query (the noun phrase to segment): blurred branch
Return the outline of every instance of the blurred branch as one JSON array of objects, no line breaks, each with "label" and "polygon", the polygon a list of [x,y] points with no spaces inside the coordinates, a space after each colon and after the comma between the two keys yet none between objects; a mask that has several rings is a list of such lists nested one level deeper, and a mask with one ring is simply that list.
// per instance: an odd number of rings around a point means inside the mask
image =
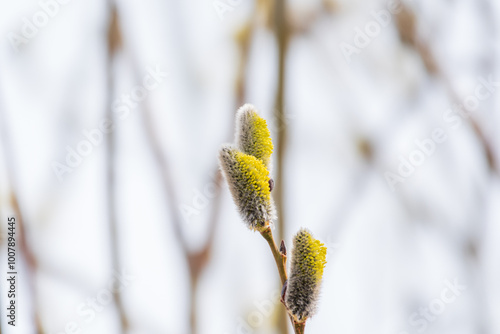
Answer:
[{"label": "blurred branch", "polygon": [[[449,78],[438,64],[433,54],[429,44],[419,38],[417,30],[418,22],[417,17],[413,11],[405,4],[401,3],[402,9],[396,18],[396,24],[401,41],[406,45],[414,49],[421,59],[430,76],[434,76],[441,80],[445,86],[451,98],[456,105],[463,105],[462,100],[459,95],[455,90]],[[492,174],[500,175],[500,170],[496,160],[492,144],[477,121],[471,115],[467,120],[483,149],[488,166]]]},{"label": "blurred branch", "polygon": [[27,266],[27,273],[26,277],[30,291],[33,305],[32,309],[34,320],[34,324],[37,334],[45,334],[40,316],[37,290],[36,285],[36,278],[38,267],[38,261],[27,240],[27,234],[23,212],[20,205],[17,194],[15,171],[18,169],[15,166],[15,157],[12,151],[13,147],[7,124],[7,119],[5,110],[0,107],[0,137],[3,147],[5,164],[7,177],[10,183],[11,192],[10,193],[10,203],[16,219],[16,224],[17,228],[16,233],[18,250],[21,258],[23,258]]},{"label": "blurred branch", "polygon": [[[217,165],[214,168],[216,172],[215,181],[216,186],[210,214],[208,221],[208,235],[202,248],[196,251],[190,250],[188,244],[187,239],[182,230],[182,222],[177,205],[179,202],[174,180],[170,172],[170,162],[166,154],[163,149],[154,127],[154,122],[151,110],[146,105],[143,109],[143,118],[146,135],[155,159],[160,171],[163,187],[168,199],[167,205],[175,235],[179,243],[188,266],[190,281],[190,304],[189,302],[191,332],[194,334],[198,332],[197,315],[197,295],[199,279],[204,269],[209,262],[211,252],[218,224],[220,220],[221,196],[221,192],[222,176]],[[240,105],[244,103],[246,90],[245,83],[246,71],[250,45],[254,29],[253,23],[249,21],[237,33],[235,37],[240,52],[240,56],[236,73],[235,84],[235,92],[237,104]],[[232,133],[232,127],[233,121],[228,131],[228,138]],[[138,77],[138,66],[135,66]],[[230,113],[234,118],[234,112]]]},{"label": "blurred branch", "polygon": [[[115,131],[112,131],[108,136],[106,143],[107,147],[106,163],[107,165],[107,182],[106,186],[108,210],[108,218],[110,237],[110,247],[112,267],[116,270],[121,267],[120,254],[118,236],[118,230],[116,212],[116,198],[115,194],[116,190],[115,183],[116,151],[115,153],[116,136]],[[113,121],[114,117],[111,106],[115,89],[113,70],[113,60],[116,53],[122,45],[122,41],[119,23],[119,19],[116,6],[112,0],[109,1],[110,16],[110,20],[107,38],[108,53],[107,64],[107,78],[108,82],[107,93],[106,113],[109,120]],[[120,289],[114,289],[113,294],[113,299],[118,313],[121,333],[127,333],[130,327],[124,304],[122,295]]]},{"label": "blurred branch", "polygon": [[[286,56],[289,36],[288,31],[286,5],[285,0],[275,0],[274,15],[275,23],[274,28],[275,36],[278,47],[278,64],[277,83],[274,114],[274,118],[276,123],[277,133],[275,146],[276,148],[276,184],[273,196],[276,204],[278,219],[277,224],[278,240],[283,240],[286,233],[285,228],[286,216],[284,208],[284,196],[285,156],[287,141],[287,127],[284,108],[285,102],[285,86]],[[283,309],[280,313],[280,325],[281,333],[284,334],[288,333],[286,314]]]},{"label": "blurred branch", "polygon": [[[451,80],[437,62],[428,43],[419,38],[417,30],[418,22],[418,17],[410,8],[402,3],[403,7],[401,12],[398,16],[396,21],[399,34],[402,42],[415,50],[422,60],[426,68],[429,75],[436,77],[444,84],[448,94],[455,105],[462,106],[463,100],[454,88]],[[476,331],[479,333],[489,333],[488,326],[489,322],[485,319],[488,313],[485,309],[485,296],[487,293],[483,288],[482,270],[480,268],[480,260],[478,256],[478,250],[481,240],[475,235],[468,235],[467,237],[459,240],[458,244],[459,252],[466,255],[469,261],[465,261],[466,265],[465,272],[469,274],[471,283],[475,283],[477,288],[475,296],[477,306],[476,319]],[[478,141],[482,148],[489,170],[491,178],[493,175],[500,176],[500,171],[499,166],[495,158],[494,149],[492,144],[475,118],[471,115],[467,120]],[[484,208],[487,196],[486,191],[481,196],[483,200],[478,200],[479,207],[476,212],[478,216],[472,219],[474,226],[484,226],[486,209]],[[490,19],[488,23],[491,28],[495,28]],[[448,230],[445,234],[448,238],[450,234]],[[488,65],[493,66],[493,61]],[[479,4],[485,6],[485,2]]]},{"label": "blurred branch", "polygon": [[[359,135],[355,138],[357,151],[362,159],[360,166],[355,172],[352,178],[354,181],[348,184],[342,192],[343,195],[339,203],[335,205],[334,209],[331,214],[328,214],[328,222],[325,222],[329,229],[328,235],[334,238],[333,240],[339,239],[345,226],[348,221],[349,214],[354,213],[360,199],[370,184],[369,181],[372,175],[372,171],[376,169],[374,159],[375,153],[374,144],[369,138]],[[332,242],[331,238],[328,242]]]},{"label": "blurred branch", "polygon": [[277,83],[275,103],[275,119],[277,123],[277,137],[275,143],[277,153],[276,174],[276,184],[273,197],[275,198],[279,218],[278,221],[278,238],[283,240],[284,230],[284,224],[285,218],[283,214],[283,184],[284,168],[283,163],[286,146],[287,126],[285,119],[284,103],[285,81],[285,68],[287,41],[287,37],[285,11],[285,5],[284,0],[277,0],[275,3],[275,33],[278,46],[278,64]]},{"label": "blurred branch", "polygon": [[[246,103],[245,99],[246,85],[246,78],[251,42],[255,32],[255,21],[252,15],[235,34],[235,41],[237,45],[239,53],[235,82],[236,109]],[[231,129],[229,129],[228,137],[232,135],[232,121],[231,123]]]},{"label": "blurred branch", "polygon": [[[190,282],[190,306],[189,304],[191,332],[197,334],[196,297],[196,293],[199,279],[202,271],[208,262],[219,214],[218,206],[219,200],[217,195],[213,202],[218,205],[213,208],[211,218],[209,222],[209,235],[203,247],[197,251],[193,251],[189,249],[187,241],[182,231],[182,220],[179,214],[177,194],[174,184],[173,178],[170,172],[170,163],[166,155],[163,151],[160,141],[156,134],[154,127],[151,113],[148,107],[144,107],[142,113],[148,141],[152,149],[155,160],[159,167],[162,179],[163,187],[168,199],[166,202],[174,231],[188,265]],[[217,189],[220,189],[221,173],[217,173],[216,179]]]}]

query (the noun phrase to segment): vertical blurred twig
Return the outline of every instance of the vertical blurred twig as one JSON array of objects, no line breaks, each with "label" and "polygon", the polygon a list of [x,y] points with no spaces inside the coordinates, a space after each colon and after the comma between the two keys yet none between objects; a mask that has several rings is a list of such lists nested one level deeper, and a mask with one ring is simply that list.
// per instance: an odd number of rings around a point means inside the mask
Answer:
[{"label": "vertical blurred twig", "polygon": [[27,272],[26,277],[30,291],[33,305],[32,309],[34,320],[34,324],[37,334],[45,334],[39,312],[38,297],[36,285],[36,277],[38,269],[38,262],[36,257],[27,241],[25,223],[24,218],[17,194],[15,171],[17,170],[14,165],[15,161],[11,139],[7,125],[7,119],[4,109],[0,107],[0,137],[3,147],[7,177],[10,183],[11,192],[10,193],[10,203],[15,215],[17,228],[16,232],[17,238],[17,244],[20,256],[25,260],[27,267]]},{"label": "vertical blurred twig", "polygon": [[[417,29],[418,25],[418,18],[414,11],[403,3],[402,10],[396,19],[397,27],[401,41],[416,51],[427,69],[429,76],[433,76],[443,83],[448,94],[453,102],[457,106],[463,106],[462,100],[454,88],[451,80],[436,60],[429,43],[419,38]],[[476,284],[476,293],[475,297],[477,306],[476,319],[476,331],[479,333],[489,333],[487,317],[488,312],[483,308],[487,307],[484,300],[487,292],[484,291],[482,281],[482,271],[480,267],[480,260],[478,256],[478,250],[481,243],[480,236],[469,235],[461,241],[458,246],[460,251],[464,252],[468,257],[469,261],[465,261],[466,267],[464,271],[470,275],[470,280]],[[491,177],[500,175],[500,170],[495,156],[495,152],[492,144],[476,119],[471,116],[467,120],[471,128],[483,150],[484,155]],[[474,217],[472,222],[480,227],[485,225],[485,218],[484,214],[487,194],[487,189],[482,195],[483,199],[478,201],[479,206],[476,211],[480,217]],[[494,25],[489,17],[486,21],[490,28],[494,30]],[[479,2],[479,5],[488,6],[487,2]],[[493,61],[490,61],[490,66],[494,66]]]},{"label": "vertical blurred twig", "polygon": [[[221,196],[221,185],[222,177],[217,167],[215,167],[216,173],[215,181],[216,187],[210,215],[208,219],[208,235],[202,248],[196,252],[189,249],[186,237],[182,231],[182,220],[179,214],[177,194],[174,181],[170,171],[170,162],[165,152],[163,151],[162,146],[154,128],[154,122],[152,118],[151,110],[145,105],[143,112],[143,118],[146,131],[146,135],[152,149],[156,161],[159,167],[165,192],[168,198],[167,204],[171,218],[173,228],[179,242],[188,266],[190,282],[189,319],[192,334],[198,333],[197,312],[197,296],[199,279],[204,269],[208,264],[215,234],[220,218]],[[249,45],[253,34],[253,25],[250,21],[236,34],[236,39],[240,53],[240,57],[235,82],[236,101],[238,105],[244,104],[245,97],[245,80],[249,49]],[[232,132],[232,121],[228,132],[228,137]],[[137,66],[135,71],[138,72]]]},{"label": "vertical blurred twig", "polygon": [[275,106],[275,120],[277,123],[277,137],[275,146],[277,152],[276,175],[277,180],[273,198],[275,198],[279,217],[278,222],[278,235],[279,239],[283,239],[284,233],[284,228],[285,216],[283,213],[283,198],[284,156],[286,148],[287,128],[284,115],[285,71],[285,67],[287,43],[285,4],[285,0],[275,0],[275,33],[278,46],[278,63],[277,84]]},{"label": "vertical blurred twig", "polygon": [[[284,208],[284,164],[286,148],[287,132],[287,127],[284,108],[285,102],[285,82],[286,60],[287,47],[288,41],[286,4],[284,0],[276,0],[274,10],[274,28],[278,50],[278,62],[277,85],[275,105],[275,119],[277,131],[276,144],[277,157],[276,166],[276,185],[273,196],[276,202],[278,218],[277,226],[278,230],[278,240],[283,240],[285,235],[285,226],[286,216]],[[288,333],[287,320],[287,316],[283,309],[280,313],[280,321],[279,321],[281,332],[284,334]]]},{"label": "vertical blurred twig", "polygon": [[[209,221],[209,235],[202,248],[196,252],[189,249],[187,241],[182,230],[182,220],[179,213],[177,195],[174,184],[173,178],[170,172],[170,163],[166,155],[163,150],[154,128],[153,121],[150,110],[144,106],[143,115],[144,123],[147,137],[153,152],[154,157],[159,167],[163,183],[163,186],[168,199],[166,202],[169,210],[173,228],[182,250],[188,265],[190,284],[190,301],[189,305],[191,333],[197,333],[196,298],[198,283],[201,274],[208,262],[210,253],[212,246],[219,214],[219,197],[217,194],[214,200],[214,206]],[[217,173],[216,178],[217,189],[220,189],[221,173]]]},{"label": "vertical blurred twig", "polygon": [[[406,5],[402,3],[402,9],[396,18],[396,25],[402,42],[415,50],[420,57],[429,75],[438,78],[444,85],[447,90],[450,97],[456,105],[462,105],[462,100],[459,95],[455,90],[449,78],[438,64],[433,54],[429,44],[419,38],[417,29],[418,23],[418,19],[414,12]],[[477,121],[471,116],[468,120],[470,126],[476,136],[484,151],[485,157],[491,172],[500,176],[500,170],[496,160],[492,144]]]},{"label": "vertical blurred twig", "polygon": [[[116,136],[113,130],[108,136],[106,143],[107,147],[106,164],[107,162],[107,190],[108,218],[110,238],[110,248],[112,266],[114,270],[118,270],[121,266],[118,237],[118,230],[116,212],[115,181],[115,167],[116,163],[115,144]],[[116,53],[121,46],[122,40],[120,31],[118,14],[116,6],[112,0],[109,0],[110,20],[107,38],[108,53],[107,58],[107,94],[106,113],[109,120],[113,120],[113,114],[111,106],[112,97],[114,94],[113,59]],[[127,333],[129,329],[129,323],[123,302],[123,298],[119,289],[113,290],[113,299],[118,313],[121,333]]]},{"label": "vertical blurred twig", "polygon": [[[244,23],[236,33],[235,38],[239,53],[239,57],[237,67],[235,82],[236,107],[235,110],[240,106],[245,103],[246,88],[245,81],[246,83],[247,66],[249,57],[249,53],[252,39],[254,34],[255,28],[255,24],[254,19],[252,14],[252,17]],[[233,122],[231,122],[231,126],[228,132],[228,136],[232,136],[232,126]]]}]

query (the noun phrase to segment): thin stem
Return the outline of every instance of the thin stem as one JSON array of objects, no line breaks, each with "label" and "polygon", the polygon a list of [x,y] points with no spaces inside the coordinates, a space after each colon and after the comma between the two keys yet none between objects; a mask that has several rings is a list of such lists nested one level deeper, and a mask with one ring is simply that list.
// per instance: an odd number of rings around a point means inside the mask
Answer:
[{"label": "thin stem", "polygon": [[284,196],[284,191],[283,187],[284,181],[284,164],[287,136],[287,126],[284,108],[285,100],[285,67],[287,47],[287,24],[285,10],[285,0],[277,0],[275,4],[275,33],[278,46],[278,66],[276,94],[274,116],[275,120],[276,136],[275,144],[277,157],[275,167],[276,185],[274,191],[274,198],[276,205],[278,217],[277,223],[278,237],[283,240],[285,233],[285,227]]},{"label": "thin stem", "polygon": [[45,334],[39,308],[39,301],[37,285],[37,274],[39,270],[39,262],[36,255],[28,241],[28,234],[26,230],[26,224],[21,206],[18,199],[18,188],[16,182],[16,172],[15,155],[13,149],[15,147],[11,141],[12,136],[9,132],[9,128],[7,125],[7,113],[4,108],[0,108],[0,143],[4,152],[7,179],[10,187],[10,203],[16,219],[18,240],[19,252],[27,264],[27,282],[32,300],[32,309],[36,334]]},{"label": "thin stem", "polygon": [[270,226],[263,231],[261,233],[264,238],[268,243],[269,245],[277,266],[281,281],[282,285],[288,280],[287,276],[285,262],[286,264],[286,255],[283,255],[278,249],[273,237],[273,235]]},{"label": "thin stem", "polygon": [[294,330],[296,334],[304,334],[305,332],[305,322],[300,323],[296,322],[294,322]]},{"label": "thin stem", "polygon": [[190,282],[191,286],[190,295],[190,323],[191,333],[197,333],[198,331],[197,308],[197,296],[199,276],[195,275],[191,275]]},{"label": "thin stem", "polygon": [[[115,178],[116,158],[116,134],[112,131],[107,139],[106,144],[107,149],[106,164],[106,176],[107,178],[106,191],[108,210],[108,219],[110,238],[110,250],[112,267],[118,270],[121,266],[119,241],[118,238],[118,223],[116,213],[116,182]],[[111,103],[115,85],[112,68],[115,54],[122,45],[122,41],[117,10],[116,5],[113,0],[109,0],[110,18],[107,39],[108,52],[107,57],[107,94],[108,100],[106,105],[107,109],[106,113],[108,118],[113,120],[113,113],[111,107]],[[130,326],[121,291],[113,291],[113,300],[117,309],[119,319],[120,333],[128,333]]]},{"label": "thin stem", "polygon": [[[275,109],[274,113],[277,132],[275,145],[276,149],[276,187],[274,197],[279,218],[277,222],[278,235],[279,239],[284,239],[285,233],[286,219],[284,207],[284,183],[285,167],[284,163],[287,137],[287,129],[284,109],[285,99],[285,76],[287,44],[287,29],[286,6],[285,0],[276,0],[274,4],[275,34],[278,50],[278,64]],[[286,324],[286,316],[282,313],[279,317],[280,334],[288,334],[288,330]]]}]

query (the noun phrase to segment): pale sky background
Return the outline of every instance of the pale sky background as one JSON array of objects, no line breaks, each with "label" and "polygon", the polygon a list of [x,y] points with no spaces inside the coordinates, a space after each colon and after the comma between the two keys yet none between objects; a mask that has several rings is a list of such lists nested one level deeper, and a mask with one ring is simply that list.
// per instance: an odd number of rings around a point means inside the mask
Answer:
[{"label": "pale sky background", "polygon": [[[329,249],[318,313],[307,322],[306,333],[393,334],[409,333],[500,334],[500,175],[490,173],[482,146],[466,121],[454,128],[442,117],[455,103],[442,79],[429,76],[416,51],[400,42],[394,19],[347,63],[339,45],[353,42],[357,30],[375,20],[371,13],[388,7],[388,1],[336,0],[333,12],[321,12],[321,1],[287,1],[293,22],[310,26],[290,40],[286,70],[286,110],[289,136],[285,178],[286,242],[291,247],[292,236],[301,226],[310,229]],[[60,183],[52,167],[55,161],[63,163],[70,149],[75,149],[85,138],[83,131],[98,128],[106,114],[107,88],[106,35],[109,15],[105,0],[72,0],[60,6],[54,16],[17,53],[9,41],[9,33],[21,34],[25,18],[30,20],[42,9],[37,1],[1,1],[0,7],[0,132],[8,128],[9,151],[0,145],[1,282],[1,333],[34,333],[31,296],[24,262],[20,261],[18,326],[13,330],[6,322],[6,256],[5,233],[7,216],[13,215],[8,196],[15,188],[25,216],[28,242],[42,265],[35,278],[38,310],[47,334],[62,334],[67,323],[81,323],[81,333],[119,333],[115,307],[110,303],[89,322],[76,312],[80,305],[106,288],[115,268],[111,264],[105,193],[105,144],[101,141]],[[158,169],[146,138],[140,112],[150,107],[164,153],[170,158],[179,205],[191,205],[210,185],[218,148],[230,139],[231,117],[237,107],[233,89],[239,55],[233,36],[253,12],[254,1],[224,1],[235,5],[220,18],[211,1],[118,0],[124,46],[114,60],[113,75],[116,85],[113,100],[132,92],[152,67],[168,73],[164,79],[115,129],[117,168],[116,173],[120,251],[123,269],[135,278],[122,291],[132,333],[189,334],[187,268],[172,228]],[[221,221],[217,228],[211,261],[201,277],[198,301],[200,334],[251,333],[240,326],[261,305],[277,304],[278,275],[266,242],[243,225],[224,185]],[[443,74],[461,100],[473,95],[484,77],[500,82],[500,2],[493,0],[417,0],[407,2],[419,18],[418,33],[432,51]],[[271,125],[274,138],[277,131],[272,118],[276,87],[277,49],[273,33],[259,21],[250,49],[246,81],[246,101],[255,105]],[[500,164],[500,86],[496,86],[473,114]],[[401,158],[408,159],[437,127],[445,132],[446,140],[392,192],[385,178],[386,172],[398,173]],[[418,312],[441,298],[446,282],[456,281],[467,288],[454,300],[421,331],[409,319],[424,319]],[[182,226],[194,249],[205,238],[211,200]],[[357,145],[361,137],[373,144],[374,156],[372,165],[365,164]],[[252,333],[272,333],[273,315],[264,315]],[[7,159],[14,169],[14,178],[7,177]],[[477,257],[469,256],[471,239],[476,247]]]}]

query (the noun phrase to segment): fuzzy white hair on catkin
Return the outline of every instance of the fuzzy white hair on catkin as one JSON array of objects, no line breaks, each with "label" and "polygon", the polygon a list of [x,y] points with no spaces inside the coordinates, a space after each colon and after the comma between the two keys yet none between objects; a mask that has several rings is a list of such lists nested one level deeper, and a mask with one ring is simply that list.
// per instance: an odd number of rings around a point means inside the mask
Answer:
[{"label": "fuzzy white hair on catkin", "polygon": [[[237,110],[235,120],[235,141],[236,145],[240,150],[245,151],[244,147],[245,148],[254,146],[256,144],[252,137],[248,134],[252,131],[252,124],[250,121],[250,114],[254,112],[257,116],[262,117],[260,113],[256,107],[250,103],[246,103]],[[273,165],[271,159],[265,164],[271,175]]]},{"label": "fuzzy white hair on catkin", "polygon": [[[271,224],[276,215],[273,199],[265,201],[255,193],[250,193],[248,189],[253,189],[248,187],[247,181],[238,166],[236,156],[243,153],[239,151],[231,145],[224,145],[219,152],[219,163],[222,174],[227,183],[234,202],[239,213],[245,223],[250,229],[255,230],[259,229],[267,223]],[[259,159],[253,158],[255,162],[262,163]]]},{"label": "fuzzy white hair on catkin", "polygon": [[235,142],[238,147],[247,146],[252,146],[254,143],[250,141],[240,142],[243,140],[250,140],[250,137],[242,135],[250,130],[250,126],[248,121],[248,117],[250,112],[254,112],[260,116],[258,111],[253,104],[246,103],[237,110],[235,120]]},{"label": "fuzzy white hair on catkin", "polygon": [[306,229],[302,228],[296,235],[293,242],[292,257],[290,274],[285,299],[286,304],[294,317],[301,321],[311,317],[316,313],[318,301],[320,296],[321,284],[321,279],[317,280],[314,276],[314,268],[308,268],[309,270],[304,271],[304,267],[305,263],[300,264],[310,256],[308,245],[304,239],[308,237],[314,239],[310,231]]}]

